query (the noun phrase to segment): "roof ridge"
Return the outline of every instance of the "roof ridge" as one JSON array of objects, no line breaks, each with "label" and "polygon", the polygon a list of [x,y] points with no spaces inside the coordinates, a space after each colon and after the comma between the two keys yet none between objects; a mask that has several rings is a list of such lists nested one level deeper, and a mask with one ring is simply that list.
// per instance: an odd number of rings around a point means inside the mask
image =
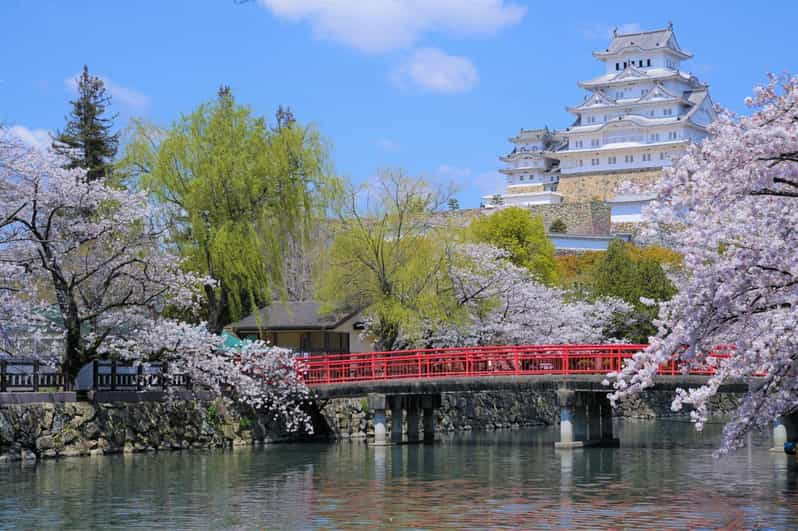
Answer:
[{"label": "roof ridge", "polygon": [[632,33],[617,33],[612,37],[623,37],[639,35],[649,34],[669,31],[673,31],[672,28],[665,28],[663,29],[651,30]]}]

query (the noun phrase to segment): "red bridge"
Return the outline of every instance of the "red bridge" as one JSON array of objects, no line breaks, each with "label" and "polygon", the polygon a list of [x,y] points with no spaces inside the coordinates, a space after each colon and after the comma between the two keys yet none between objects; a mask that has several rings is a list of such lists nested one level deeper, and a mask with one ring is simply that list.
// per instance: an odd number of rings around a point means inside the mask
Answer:
[{"label": "red bridge", "polygon": [[[434,438],[435,409],[441,404],[441,393],[509,389],[533,393],[555,390],[560,408],[561,448],[619,443],[613,436],[611,405],[607,397],[610,389],[602,384],[607,373],[621,370],[627,360],[648,346],[639,344],[613,344],[609,345],[543,345],[471,347],[321,355],[298,360],[297,369],[319,398],[368,396],[368,405],[373,414],[375,444],[386,444],[385,410],[392,411],[391,442],[403,442],[403,417],[407,418],[407,442],[419,441],[418,428],[420,413],[423,412],[424,439],[431,442]],[[701,385],[715,371],[711,365],[684,371],[681,363],[675,360],[660,367],[657,384],[661,388]],[[723,384],[721,391],[746,391],[748,385],[742,381]],[[728,353],[719,348],[714,358],[728,357]]]},{"label": "red bridge", "polygon": [[[495,346],[429,349],[312,356],[300,365],[306,384],[312,386],[358,382],[404,379],[422,379],[454,377],[484,377],[538,375],[605,375],[610,372],[621,370],[625,361],[648,346],[643,344],[612,344],[608,345],[547,345]],[[681,365],[675,361],[660,367],[660,375],[682,375]],[[689,372],[693,375],[706,376],[713,373],[712,366]],[[716,357],[728,357],[726,353],[718,353]]]}]

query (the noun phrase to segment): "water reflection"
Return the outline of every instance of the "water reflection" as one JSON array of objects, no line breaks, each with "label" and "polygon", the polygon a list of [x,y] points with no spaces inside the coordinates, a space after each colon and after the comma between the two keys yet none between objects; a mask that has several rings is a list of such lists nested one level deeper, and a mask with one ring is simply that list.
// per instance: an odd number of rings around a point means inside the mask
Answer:
[{"label": "water reflection", "polygon": [[130,526],[181,528],[415,528],[581,528],[624,527],[656,529],[694,527],[748,528],[759,527],[792,528],[798,526],[795,503],[798,486],[795,458],[767,451],[770,439],[754,437],[745,449],[721,461],[710,457],[718,442],[720,426],[709,426],[704,434],[696,434],[688,423],[626,423],[617,427],[623,447],[554,451],[556,428],[444,436],[439,444],[370,447],[362,443],[285,446],[227,452],[196,452],[72,459],[43,463],[33,468],[13,465],[0,468],[0,528],[82,527],[111,528]]}]

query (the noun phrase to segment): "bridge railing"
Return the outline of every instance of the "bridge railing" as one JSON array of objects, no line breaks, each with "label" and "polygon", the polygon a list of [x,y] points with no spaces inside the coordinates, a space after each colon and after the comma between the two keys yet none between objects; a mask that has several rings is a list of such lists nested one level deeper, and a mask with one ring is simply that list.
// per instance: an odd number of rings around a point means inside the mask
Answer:
[{"label": "bridge railing", "polygon": [[[378,380],[515,375],[559,375],[604,374],[622,369],[626,360],[647,347],[641,344],[613,344],[609,345],[545,345],[523,346],[495,346],[357,353],[314,356],[301,361],[297,367],[307,385],[315,385]],[[660,374],[671,375],[683,374],[683,366],[676,361],[663,365],[660,369]],[[710,375],[715,370],[709,366],[690,370],[691,374]],[[729,356],[718,352],[717,357]]]}]

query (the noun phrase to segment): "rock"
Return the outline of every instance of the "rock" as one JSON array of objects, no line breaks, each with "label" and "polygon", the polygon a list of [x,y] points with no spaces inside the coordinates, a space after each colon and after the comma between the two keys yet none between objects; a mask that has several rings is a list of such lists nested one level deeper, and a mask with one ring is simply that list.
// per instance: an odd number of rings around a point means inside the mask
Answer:
[{"label": "rock", "polygon": [[44,450],[49,450],[55,448],[55,440],[50,436],[42,436],[37,439],[36,444],[37,449],[41,451]]},{"label": "rock", "polygon": [[37,460],[37,455],[32,451],[27,449],[23,449],[20,453],[20,459],[24,462],[36,462]]}]

